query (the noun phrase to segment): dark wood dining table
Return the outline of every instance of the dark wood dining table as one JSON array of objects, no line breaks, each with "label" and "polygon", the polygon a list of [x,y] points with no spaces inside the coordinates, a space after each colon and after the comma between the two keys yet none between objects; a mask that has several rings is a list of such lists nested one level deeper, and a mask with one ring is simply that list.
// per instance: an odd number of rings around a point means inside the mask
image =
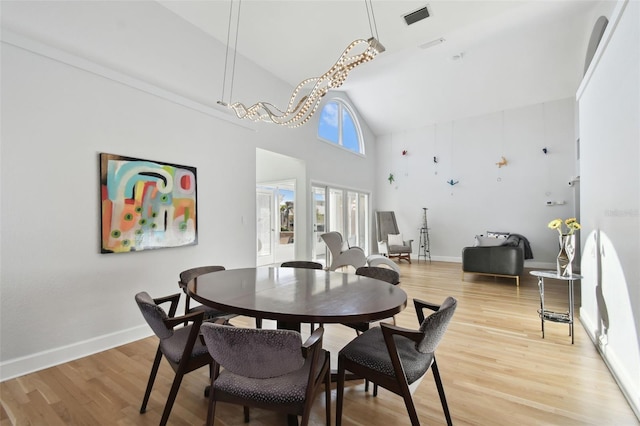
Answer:
[{"label": "dark wood dining table", "polygon": [[403,289],[383,281],[348,273],[299,268],[257,267],[255,268],[230,269],[202,275],[188,283],[187,290],[191,297],[204,305],[227,312],[263,319],[277,320],[278,328],[300,330],[300,323],[347,323],[379,320],[391,317],[406,308],[407,296]]}]

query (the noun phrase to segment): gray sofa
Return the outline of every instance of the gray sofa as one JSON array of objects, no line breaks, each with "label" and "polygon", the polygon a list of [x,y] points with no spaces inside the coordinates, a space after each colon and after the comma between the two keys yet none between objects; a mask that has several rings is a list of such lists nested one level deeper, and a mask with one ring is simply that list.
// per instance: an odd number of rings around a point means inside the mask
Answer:
[{"label": "gray sofa", "polygon": [[517,234],[510,234],[508,238],[504,239],[498,243],[502,245],[464,247],[462,250],[462,281],[466,273],[514,278],[518,287],[519,285],[519,277],[523,271],[525,258],[533,258],[527,239]]}]

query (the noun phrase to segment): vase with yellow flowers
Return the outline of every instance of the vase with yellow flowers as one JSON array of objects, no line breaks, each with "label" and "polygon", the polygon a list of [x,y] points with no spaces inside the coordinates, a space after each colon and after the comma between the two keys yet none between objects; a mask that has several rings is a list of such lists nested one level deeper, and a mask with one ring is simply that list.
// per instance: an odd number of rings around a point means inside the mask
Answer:
[{"label": "vase with yellow flowers", "polygon": [[557,230],[559,234],[559,240],[560,250],[557,259],[557,275],[565,277],[570,277],[572,274],[572,263],[575,253],[575,232],[579,230],[582,226],[577,222],[576,218],[569,218],[565,220],[559,219],[555,219],[548,223],[548,228]]}]

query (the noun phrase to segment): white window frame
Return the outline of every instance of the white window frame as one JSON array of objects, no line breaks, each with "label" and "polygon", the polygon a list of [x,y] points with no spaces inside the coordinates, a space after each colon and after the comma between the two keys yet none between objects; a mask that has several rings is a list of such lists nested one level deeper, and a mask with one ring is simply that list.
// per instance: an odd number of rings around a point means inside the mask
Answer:
[{"label": "white window frame", "polygon": [[[319,135],[320,120],[318,123],[318,128],[317,135],[318,139],[323,141],[333,146],[335,146],[357,155],[365,156],[365,145],[362,130],[358,118],[353,109],[346,101],[340,98],[332,98],[324,104],[320,112],[320,118],[325,108],[329,104],[334,103],[338,105],[338,142],[332,141],[324,138]],[[357,134],[359,151],[355,151],[344,146],[343,141],[343,120],[342,118],[343,110],[346,110],[353,122]]]}]

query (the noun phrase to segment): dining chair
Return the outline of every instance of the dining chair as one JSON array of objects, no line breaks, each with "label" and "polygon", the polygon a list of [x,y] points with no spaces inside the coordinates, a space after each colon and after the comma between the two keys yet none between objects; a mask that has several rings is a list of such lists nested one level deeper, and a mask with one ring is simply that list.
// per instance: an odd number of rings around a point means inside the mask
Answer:
[{"label": "dining chair", "polygon": [[[336,418],[336,426],[340,426],[343,406],[345,375],[347,370],[355,375],[366,379],[402,397],[413,426],[420,424],[412,398],[412,394],[427,371],[431,368],[448,426],[452,422],[435,356],[435,351],[451,320],[457,305],[457,299],[448,297],[439,305],[413,299],[420,327],[417,331],[383,323],[378,327],[374,327],[361,334],[343,348],[338,355]],[[435,311],[425,319],[424,309]]]},{"label": "dining chair", "polygon": [[194,312],[204,312],[204,321],[223,317],[227,317],[228,320],[236,315],[221,311],[204,305],[200,305],[193,307],[190,306],[190,302],[191,298],[187,292],[187,286],[189,282],[204,274],[226,270],[224,266],[214,265],[209,266],[202,266],[188,269],[181,272],[180,271],[178,284],[186,296],[185,303],[185,315]]},{"label": "dining chair", "polygon": [[325,267],[321,264],[317,262],[309,261],[286,261],[288,262],[284,262],[279,266],[284,267],[302,268],[307,269],[315,269],[320,270],[324,268]]},{"label": "dining chair", "polygon": [[209,407],[207,417],[207,425],[214,425],[216,403],[219,401],[242,405],[244,409],[245,422],[249,422],[249,406],[286,413],[289,417],[289,423],[297,424],[297,416],[302,416],[301,425],[306,426],[309,421],[312,404],[323,383],[325,388],[326,424],[330,426],[331,414],[331,395],[330,354],[322,348],[323,328],[316,329],[303,345],[300,333],[291,330],[243,328],[209,322],[201,324],[201,332],[213,360],[213,371],[209,396]]},{"label": "dining chair", "polygon": [[[387,282],[393,285],[398,285],[400,281],[398,272],[392,269],[380,267],[372,267],[364,266],[356,269],[356,275],[363,276],[380,280]],[[359,322],[355,323],[345,323],[345,325],[356,330],[358,334],[367,330],[370,328],[370,322]],[[393,323],[395,326],[395,317],[392,317]]]},{"label": "dining chair", "polygon": [[[145,412],[162,357],[164,357],[176,373],[161,418],[160,425],[166,425],[183,378],[185,374],[207,365],[212,369],[212,359],[206,347],[198,337],[204,314],[203,312],[193,312],[183,316],[175,316],[180,297],[180,293],[160,298],[153,298],[146,292],[141,292],[135,295],[135,300],[144,318],[159,339],[159,343],[140,410],[141,414]],[[168,315],[160,305],[170,303]],[[183,327],[174,328],[178,325],[182,325],[186,322],[190,324]]]},{"label": "dining chair", "polygon": [[[284,267],[300,268],[307,269],[312,269],[321,270],[325,267],[323,265],[317,262],[309,261],[288,261],[283,263],[279,266]],[[310,331],[312,332],[315,328],[315,323],[310,323]]]},{"label": "dining chair", "polygon": [[[199,305],[192,308],[190,306],[190,297],[187,292],[187,286],[189,282],[204,274],[217,272],[226,270],[224,266],[216,265],[212,265],[208,266],[202,266],[189,269],[182,271],[179,275],[178,285],[182,289],[186,296],[185,305],[185,314],[200,311],[204,312],[204,320],[207,321],[215,320],[221,318],[228,320],[237,316],[238,315],[219,310],[203,305]],[[255,318],[256,324],[256,328],[262,328],[262,318]]]}]

